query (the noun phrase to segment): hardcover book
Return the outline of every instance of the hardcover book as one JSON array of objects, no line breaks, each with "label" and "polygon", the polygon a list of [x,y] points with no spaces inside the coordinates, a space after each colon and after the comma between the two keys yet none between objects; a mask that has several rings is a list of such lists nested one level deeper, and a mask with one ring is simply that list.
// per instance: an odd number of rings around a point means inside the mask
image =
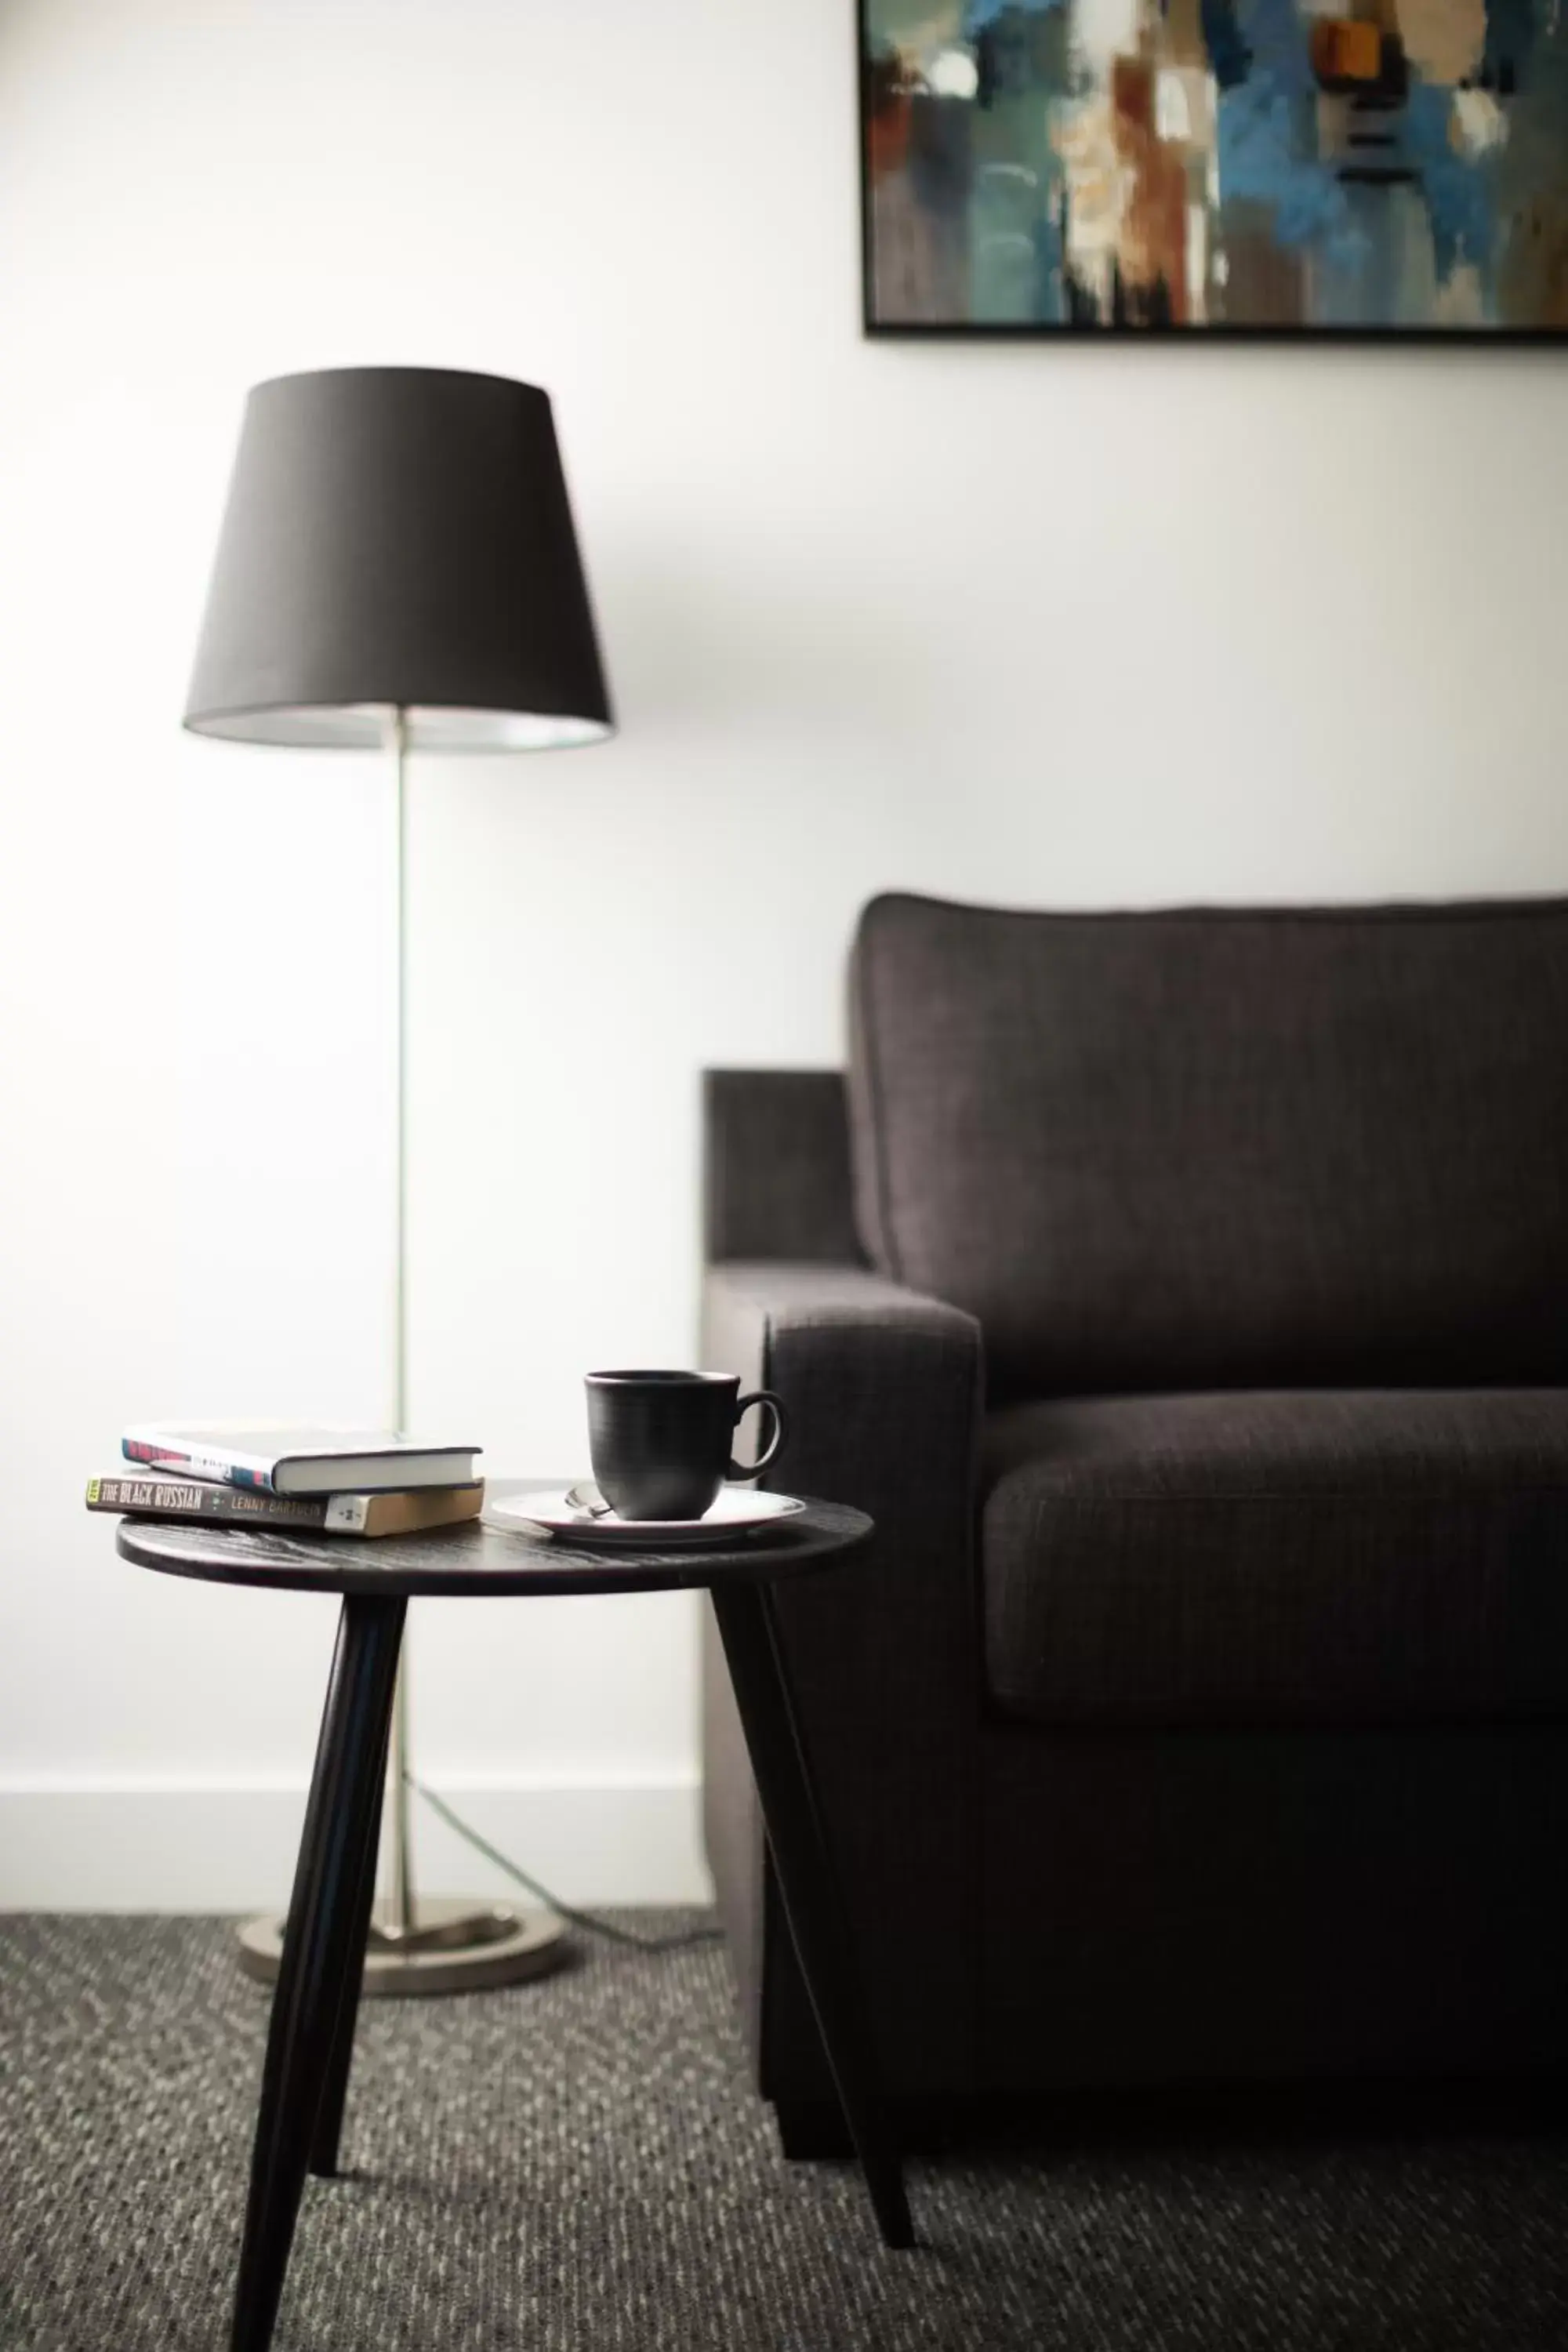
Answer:
[{"label": "hardcover book", "polygon": [[153,1465],[164,1464],[196,1475],[282,1496],[321,1496],[454,1486],[472,1483],[477,1445],[437,1445],[389,1433],[247,1424],[184,1425],[139,1424],[125,1431],[121,1450],[130,1462]]},{"label": "hardcover book", "polygon": [[370,1537],[421,1532],[478,1517],[483,1504],[483,1481],[402,1492],[345,1492],[316,1496],[293,1496],[153,1469],[142,1475],[95,1477],[87,1482],[87,1508],[127,1516],[174,1517],[205,1523]]}]

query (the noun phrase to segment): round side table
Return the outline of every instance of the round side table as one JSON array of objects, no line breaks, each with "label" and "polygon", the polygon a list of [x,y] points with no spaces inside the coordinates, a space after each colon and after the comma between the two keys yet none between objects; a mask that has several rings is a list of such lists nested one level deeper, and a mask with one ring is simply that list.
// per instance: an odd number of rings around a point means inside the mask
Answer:
[{"label": "round side table", "polygon": [[580,1595],[706,1587],[715,1610],[791,1933],[881,2236],[893,2248],[914,2242],[899,2147],[886,2109],[846,1913],[775,1626],[772,1586],[782,1578],[842,1564],[869,1543],[872,1521],[849,1507],[816,1502],[788,1525],[726,1549],[612,1553],[478,1520],[426,1535],[363,1541],[129,1518],[119,1525],[118,1551],[142,1567],[213,1582],[340,1594],[342,1605],[270,2019],[235,2305],[230,2352],[265,2352],[271,2339],[306,2173],[335,2174],[374,1889],[380,1812],[397,1658],[409,1597]]}]

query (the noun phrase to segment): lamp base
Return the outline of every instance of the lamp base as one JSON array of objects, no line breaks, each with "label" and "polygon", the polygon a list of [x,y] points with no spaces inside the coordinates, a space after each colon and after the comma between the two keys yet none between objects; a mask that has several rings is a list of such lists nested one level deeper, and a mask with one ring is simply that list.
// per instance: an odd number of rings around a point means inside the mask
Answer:
[{"label": "lamp base", "polygon": [[[391,1929],[384,1906],[377,1905],[367,1946],[362,1986],[363,1997],[410,1996],[475,1990],[519,1982],[551,1971],[566,1957],[567,1923],[548,1911],[527,1916],[466,1898],[422,1898],[416,1929],[405,1939]],[[285,1924],[281,1916],[265,1916],[247,1921],[238,1930],[239,1961],[244,1973],[262,1982],[275,1982],[280,1964]]]}]

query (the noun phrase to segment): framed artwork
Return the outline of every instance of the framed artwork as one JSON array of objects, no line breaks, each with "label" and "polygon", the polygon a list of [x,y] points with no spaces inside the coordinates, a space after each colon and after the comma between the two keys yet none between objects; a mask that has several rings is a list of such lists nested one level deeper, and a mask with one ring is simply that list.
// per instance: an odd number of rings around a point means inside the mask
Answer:
[{"label": "framed artwork", "polygon": [[870,331],[1010,334],[1070,331],[1533,338],[1568,330],[1568,8],[1562,0],[859,0],[865,317]]}]

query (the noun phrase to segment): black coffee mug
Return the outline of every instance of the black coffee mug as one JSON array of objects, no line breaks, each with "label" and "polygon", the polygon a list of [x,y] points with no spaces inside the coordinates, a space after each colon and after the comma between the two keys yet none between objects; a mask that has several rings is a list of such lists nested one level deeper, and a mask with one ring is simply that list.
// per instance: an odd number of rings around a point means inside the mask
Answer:
[{"label": "black coffee mug", "polygon": [[[740,1396],[740,1380],[734,1375],[678,1370],[627,1370],[595,1372],[586,1376],[591,1463],[595,1483],[617,1517],[630,1520],[698,1519],[711,1507],[725,1481],[754,1479],[776,1461],[786,1439],[787,1424],[784,1405],[768,1391]],[[731,1456],[733,1431],[742,1414],[753,1404],[769,1408],[774,1420],[771,1442],[757,1461],[748,1468]]]}]

